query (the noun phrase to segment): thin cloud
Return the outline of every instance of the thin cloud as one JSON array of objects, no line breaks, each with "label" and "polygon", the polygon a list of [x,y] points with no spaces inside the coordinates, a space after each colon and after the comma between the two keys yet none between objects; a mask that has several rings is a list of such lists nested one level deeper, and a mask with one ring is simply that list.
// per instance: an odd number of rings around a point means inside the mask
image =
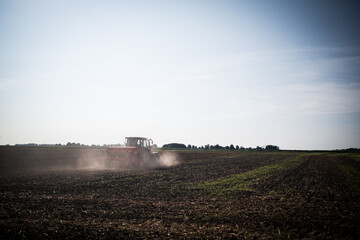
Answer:
[{"label": "thin cloud", "polygon": [[298,105],[297,109],[298,109],[300,113],[307,114],[311,113],[322,114],[336,114],[345,113],[360,112],[360,107],[359,103],[360,97],[360,84],[356,83],[321,83],[317,84],[299,85],[294,88],[292,92],[297,93]]},{"label": "thin cloud", "polygon": [[228,98],[227,103],[233,111],[238,113],[238,117],[245,118],[264,115],[292,116],[296,115],[331,114],[336,114],[360,112],[360,84],[326,83],[303,83],[301,84],[295,84],[279,87],[269,87],[255,90],[249,89],[245,90],[239,97],[232,98]]},{"label": "thin cloud", "polygon": [[11,86],[19,84],[19,81],[14,79],[4,78],[2,79],[0,79],[0,90],[3,90]]}]

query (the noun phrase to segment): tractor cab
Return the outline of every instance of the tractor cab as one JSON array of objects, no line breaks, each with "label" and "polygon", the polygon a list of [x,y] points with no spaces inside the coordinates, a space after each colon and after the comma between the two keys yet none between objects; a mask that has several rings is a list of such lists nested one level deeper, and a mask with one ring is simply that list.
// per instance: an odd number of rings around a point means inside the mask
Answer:
[{"label": "tractor cab", "polygon": [[126,141],[125,144],[126,146],[139,147],[143,147],[149,149],[150,149],[153,142],[151,139],[144,138],[140,137],[126,137]]}]

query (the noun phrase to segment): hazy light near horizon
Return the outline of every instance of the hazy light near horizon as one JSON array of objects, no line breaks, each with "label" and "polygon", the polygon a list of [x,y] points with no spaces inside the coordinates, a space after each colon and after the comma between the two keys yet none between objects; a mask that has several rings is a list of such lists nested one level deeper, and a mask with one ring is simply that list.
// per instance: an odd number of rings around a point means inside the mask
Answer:
[{"label": "hazy light near horizon", "polygon": [[153,138],[158,145],[173,142],[198,145],[212,144],[252,146],[274,144],[286,149],[326,149],[360,147],[360,72],[358,68],[360,61],[360,36],[355,24],[357,4],[346,0],[339,8],[335,2],[325,5],[320,1],[288,1],[277,0],[270,3],[265,1],[101,1],[64,1],[60,2],[38,1],[1,1],[0,9],[0,144],[78,142],[87,144],[122,143],[125,136],[145,136]]}]

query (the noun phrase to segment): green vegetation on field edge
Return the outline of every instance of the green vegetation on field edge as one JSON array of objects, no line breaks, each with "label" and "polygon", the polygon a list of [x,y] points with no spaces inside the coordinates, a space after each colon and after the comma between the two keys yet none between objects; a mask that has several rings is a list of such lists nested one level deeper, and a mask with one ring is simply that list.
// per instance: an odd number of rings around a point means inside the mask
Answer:
[{"label": "green vegetation on field edge", "polygon": [[345,173],[349,176],[353,177],[358,175],[360,171],[360,154],[356,153],[339,153],[331,155],[339,168]]},{"label": "green vegetation on field edge", "polygon": [[220,195],[237,191],[252,191],[254,190],[253,186],[256,182],[263,178],[267,175],[281,170],[294,168],[300,165],[304,159],[303,157],[309,154],[302,154],[294,157],[288,158],[284,160],[279,163],[272,165],[265,166],[252,170],[243,173],[231,175],[226,177],[218,178],[219,179],[204,182],[197,185],[197,188],[205,190],[215,194]]},{"label": "green vegetation on field edge", "polygon": [[[256,191],[256,186],[259,181],[266,180],[270,174],[278,173],[278,172],[295,168],[299,166],[310,157],[309,156],[321,155],[330,156],[329,160],[335,162],[341,171],[353,182],[359,182],[360,162],[360,153],[340,153],[318,152],[309,152],[307,153],[297,154],[294,156],[287,158],[276,164],[264,166],[245,172],[237,174],[233,174],[228,176],[200,183],[195,186],[196,189],[201,189],[215,195],[227,195],[236,192],[249,192]],[[227,154],[224,158],[232,158],[232,154]]]}]

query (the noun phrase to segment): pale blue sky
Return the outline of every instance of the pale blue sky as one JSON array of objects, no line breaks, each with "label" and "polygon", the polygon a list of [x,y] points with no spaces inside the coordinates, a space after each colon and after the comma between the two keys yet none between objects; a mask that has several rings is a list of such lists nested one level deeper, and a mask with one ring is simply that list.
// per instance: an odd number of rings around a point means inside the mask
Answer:
[{"label": "pale blue sky", "polygon": [[274,144],[283,149],[328,149],[360,147],[360,36],[358,28],[360,6],[356,1],[284,1],[84,1],[0,1],[0,144],[30,143],[58,143],[77,142],[88,144],[123,143],[124,136],[144,136],[153,138],[158,145],[173,142],[198,145],[213,144],[253,147]]}]

